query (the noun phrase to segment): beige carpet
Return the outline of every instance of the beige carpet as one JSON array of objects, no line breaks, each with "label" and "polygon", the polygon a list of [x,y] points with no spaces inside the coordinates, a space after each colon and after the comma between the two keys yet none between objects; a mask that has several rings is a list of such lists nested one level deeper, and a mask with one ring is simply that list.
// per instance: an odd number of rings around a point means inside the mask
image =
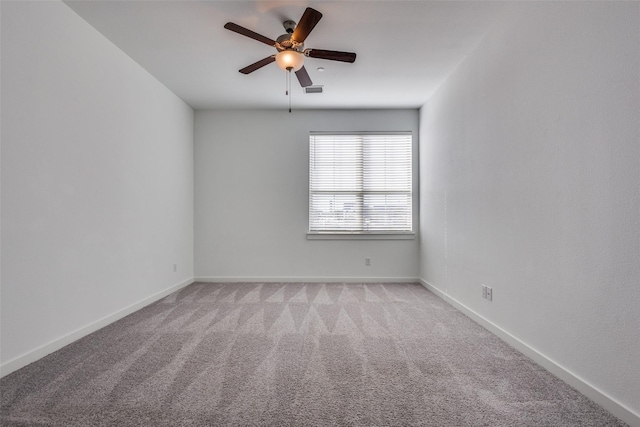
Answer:
[{"label": "beige carpet", "polygon": [[0,380],[2,426],[218,426],[222,425],[323,426],[622,426],[615,418],[417,284],[311,284],[289,283],[213,284],[195,283],[37,362]]}]

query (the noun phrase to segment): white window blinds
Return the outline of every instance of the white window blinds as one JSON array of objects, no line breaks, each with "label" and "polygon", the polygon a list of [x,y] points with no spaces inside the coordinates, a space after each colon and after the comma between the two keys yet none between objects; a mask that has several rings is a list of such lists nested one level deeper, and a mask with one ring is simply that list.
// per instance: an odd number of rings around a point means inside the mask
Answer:
[{"label": "white window blinds", "polygon": [[310,134],[310,176],[309,233],[399,233],[412,231],[412,133],[396,133],[392,134]]}]

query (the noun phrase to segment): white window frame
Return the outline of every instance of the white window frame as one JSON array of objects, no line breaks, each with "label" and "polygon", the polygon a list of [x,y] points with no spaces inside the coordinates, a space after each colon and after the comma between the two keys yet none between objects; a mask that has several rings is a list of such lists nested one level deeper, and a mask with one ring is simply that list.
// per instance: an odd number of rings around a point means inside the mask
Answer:
[{"label": "white window frame", "polygon": [[[413,133],[409,131],[398,131],[396,132],[310,132],[309,141],[309,228],[307,234],[307,239],[312,240],[339,239],[366,239],[370,240],[409,239],[416,239],[413,224],[413,154]],[[410,140],[408,165],[409,169],[409,186],[401,191],[390,190],[370,192],[364,189],[364,184],[360,190],[348,192],[359,194],[359,199],[364,203],[364,195],[377,194],[387,194],[392,195],[397,194],[408,195],[409,207],[408,217],[409,229],[399,230],[337,230],[333,229],[321,230],[314,228],[312,223],[313,195],[328,191],[314,191],[312,163],[314,153],[312,147],[314,143],[314,138],[318,136],[335,136],[339,137],[350,136],[395,136],[409,136]],[[360,212],[364,212],[364,204],[360,208]],[[341,192],[335,189],[335,195]],[[361,163],[365,163],[364,157]],[[331,194],[331,189],[327,193]]]}]

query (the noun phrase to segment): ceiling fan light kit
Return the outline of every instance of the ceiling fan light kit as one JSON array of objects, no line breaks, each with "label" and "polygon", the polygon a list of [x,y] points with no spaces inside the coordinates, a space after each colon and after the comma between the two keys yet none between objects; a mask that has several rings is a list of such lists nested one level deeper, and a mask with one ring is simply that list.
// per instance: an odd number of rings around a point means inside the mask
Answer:
[{"label": "ceiling fan light kit", "polygon": [[[273,62],[281,69],[289,72],[294,71],[301,86],[305,88],[313,84],[304,66],[305,57],[352,63],[356,60],[356,53],[327,50],[304,48],[304,41],[323,16],[319,11],[307,7],[298,24],[293,21],[288,20],[283,23],[286,33],[273,40],[234,23],[229,22],[223,27],[229,30],[253,39],[276,48],[279,53],[267,57],[239,70],[242,74],[249,74]],[[290,97],[290,90],[286,92]]]},{"label": "ceiling fan light kit", "polygon": [[281,69],[285,71],[298,71],[303,67],[304,63],[304,55],[301,53],[294,50],[284,50],[275,55],[275,59],[277,66]]}]

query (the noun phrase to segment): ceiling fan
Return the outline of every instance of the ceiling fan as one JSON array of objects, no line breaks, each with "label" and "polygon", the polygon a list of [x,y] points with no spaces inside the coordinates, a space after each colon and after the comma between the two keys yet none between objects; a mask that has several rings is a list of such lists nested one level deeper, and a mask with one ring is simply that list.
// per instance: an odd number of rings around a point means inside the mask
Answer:
[{"label": "ceiling fan", "polygon": [[275,61],[279,68],[289,72],[294,71],[302,87],[312,86],[312,82],[304,66],[304,57],[308,57],[352,63],[356,60],[356,53],[327,50],[304,48],[304,42],[313,29],[324,15],[318,11],[308,7],[303,14],[297,26],[294,21],[288,20],[283,23],[286,33],[274,40],[257,33],[231,22],[225,23],[224,28],[276,48],[278,53],[267,57],[239,70],[242,74],[249,74]]}]

